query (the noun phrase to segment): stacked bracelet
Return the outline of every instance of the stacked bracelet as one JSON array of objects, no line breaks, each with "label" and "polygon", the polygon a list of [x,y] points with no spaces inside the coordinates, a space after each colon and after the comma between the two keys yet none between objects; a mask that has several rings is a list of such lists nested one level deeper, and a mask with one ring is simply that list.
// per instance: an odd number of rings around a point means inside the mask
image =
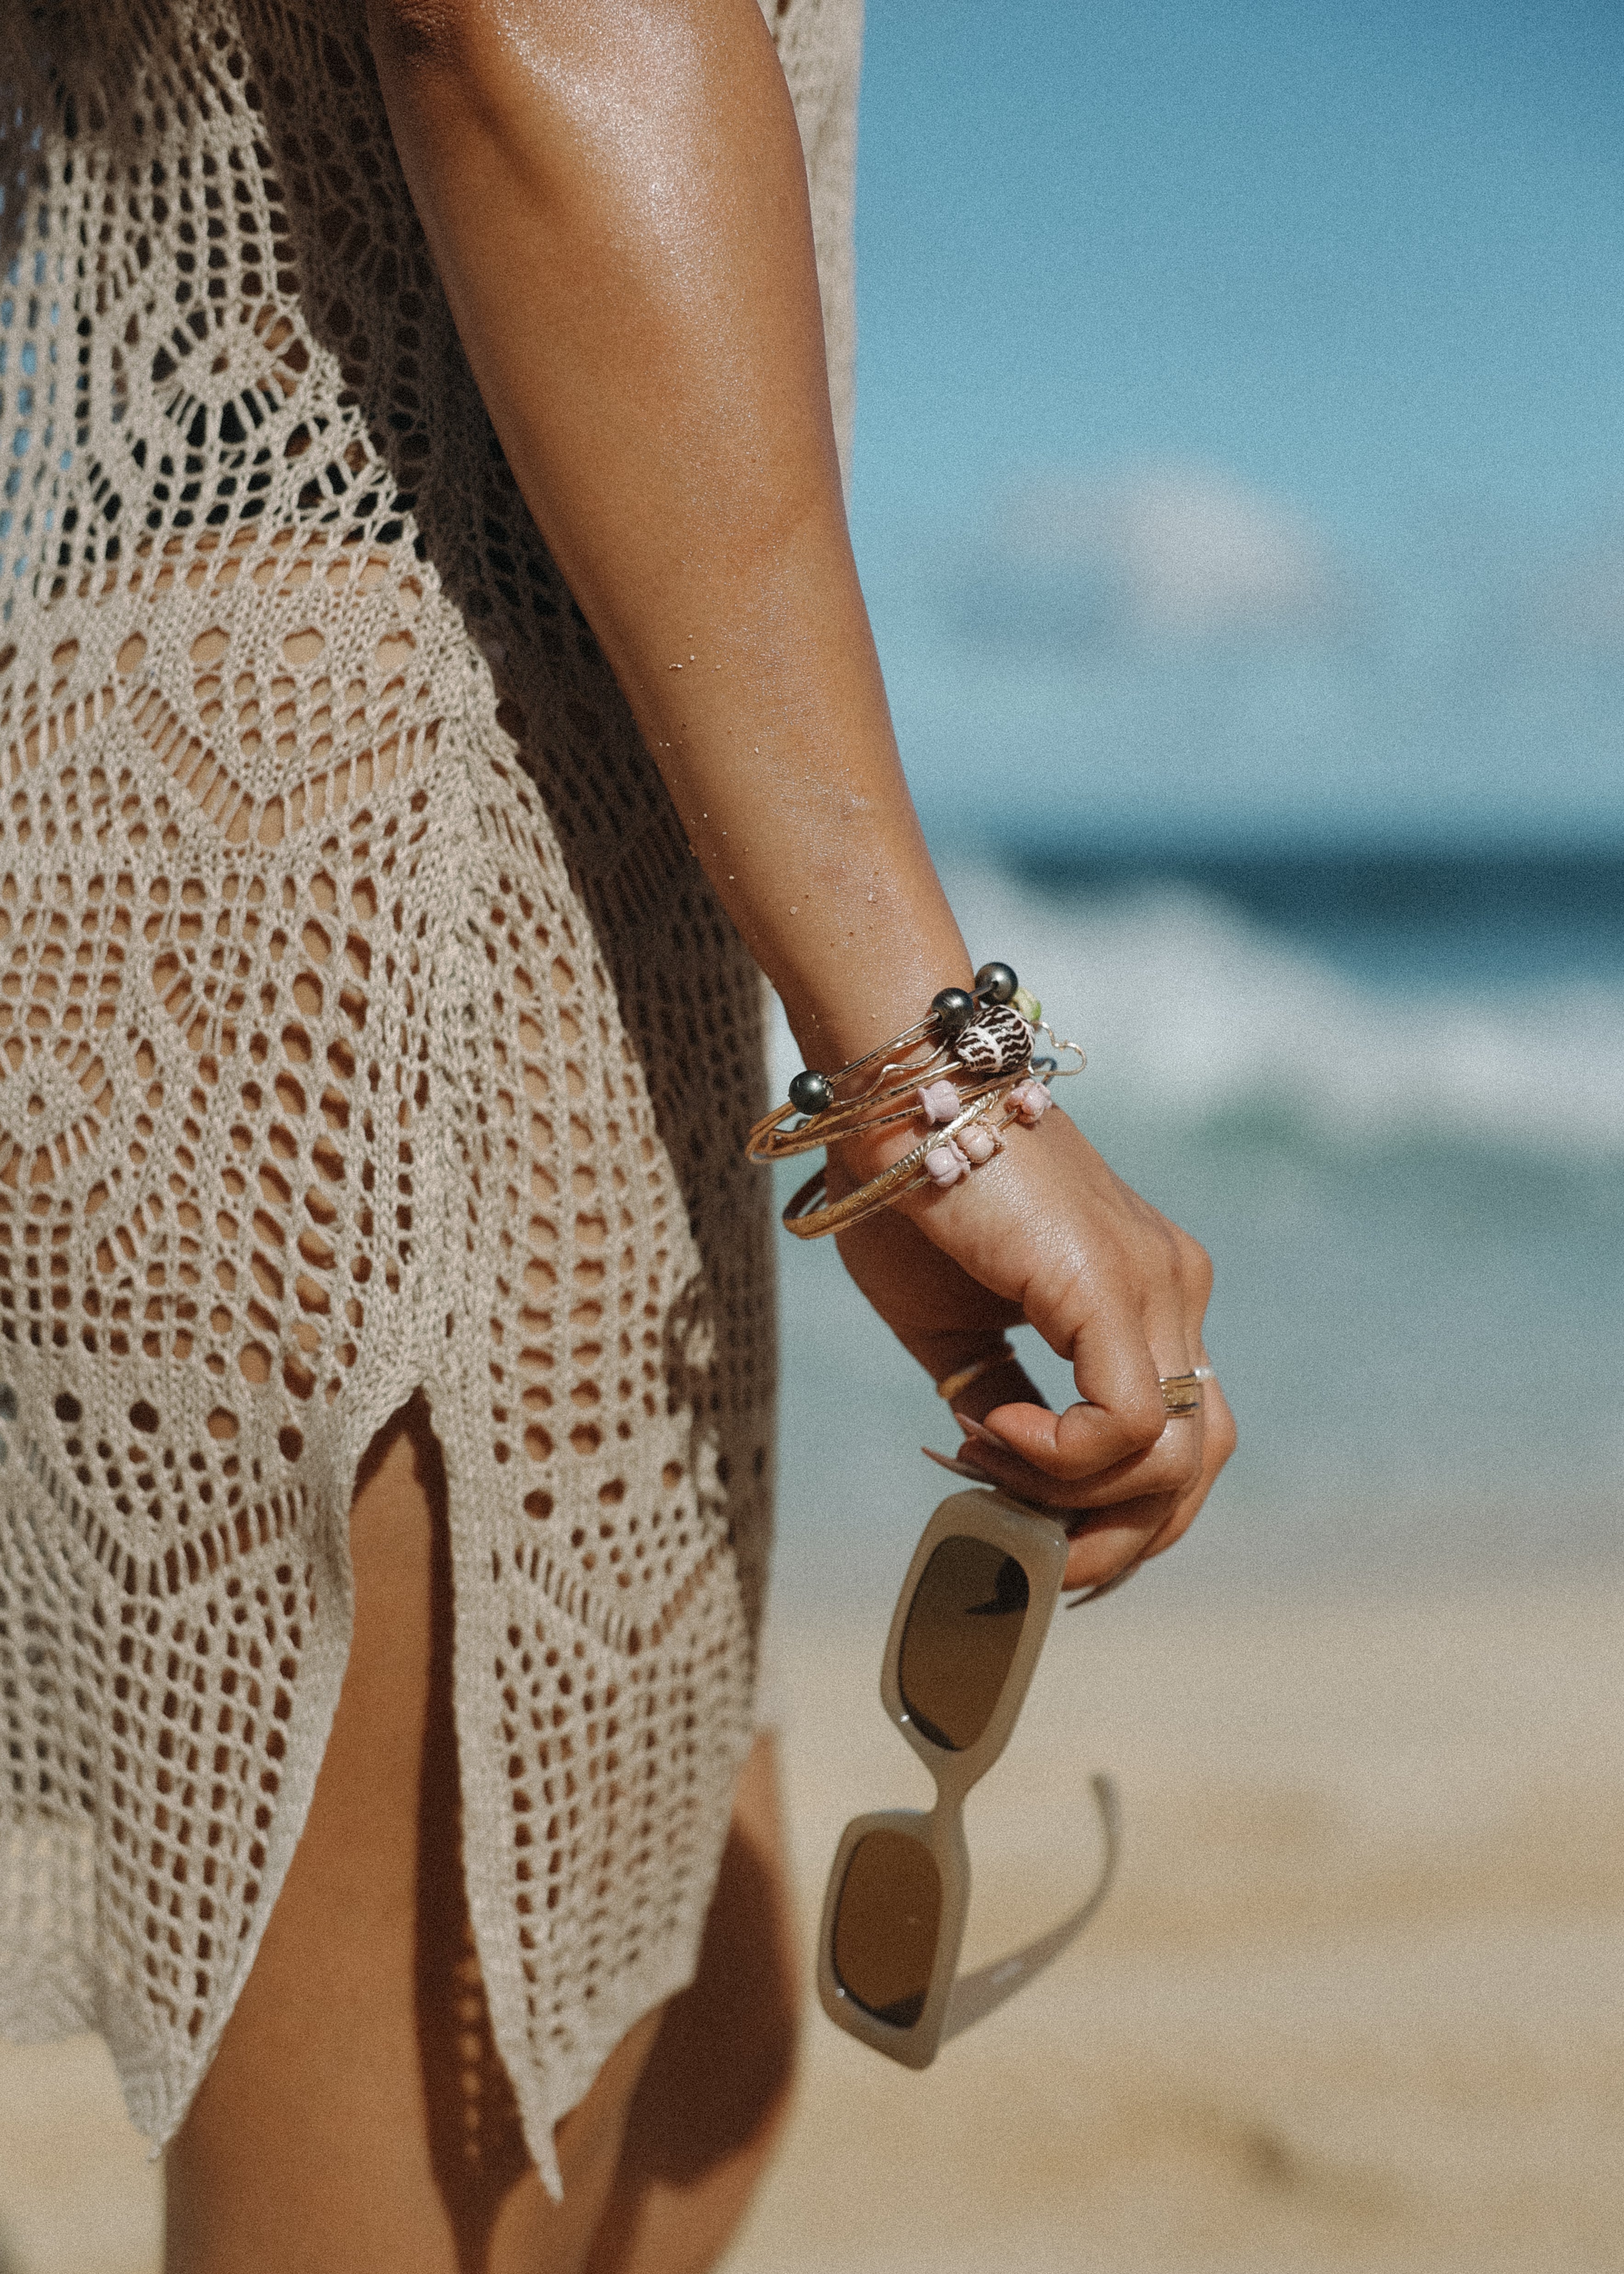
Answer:
[{"label": "stacked bracelet", "polygon": [[[974,993],[954,987],[939,991],[923,1020],[831,1076],[806,1069],[791,1082],[788,1102],[757,1122],[747,1142],[749,1159],[766,1163],[919,1118],[928,1133],[887,1169],[838,1202],[816,1208],[827,1172],[821,1168],[788,1203],[782,1221],[798,1238],[816,1238],[849,1226],[928,1182],[947,1186],[1002,1149],[1002,1131],[1015,1123],[1034,1126],[1050,1103],[1049,1085],[1057,1073],[1079,1072],[1086,1059],[1076,1044],[1058,1042],[1009,965],[994,961],[977,971]],[[1063,1068],[1057,1057],[1034,1057],[1040,1033],[1076,1064]]]}]

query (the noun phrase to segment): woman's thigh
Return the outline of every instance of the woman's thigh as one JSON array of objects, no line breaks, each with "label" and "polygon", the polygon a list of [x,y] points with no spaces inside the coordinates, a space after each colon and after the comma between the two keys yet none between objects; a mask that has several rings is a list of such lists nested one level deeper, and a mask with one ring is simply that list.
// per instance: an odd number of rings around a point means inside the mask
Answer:
[{"label": "woman's thigh", "polygon": [[514,2095],[491,2038],[463,1894],[451,1698],[452,1615],[444,1472],[424,1402],[415,1399],[377,1438],[364,1464],[351,1518],[357,1617],[350,1664],[305,1830],[252,1972],[198,2098],[168,2156],[167,2274],[569,2274],[581,2265],[612,2187],[628,2106],[661,2020],[653,2013],[630,2033],[557,2134],[566,2202],[548,2202],[524,2149]]}]

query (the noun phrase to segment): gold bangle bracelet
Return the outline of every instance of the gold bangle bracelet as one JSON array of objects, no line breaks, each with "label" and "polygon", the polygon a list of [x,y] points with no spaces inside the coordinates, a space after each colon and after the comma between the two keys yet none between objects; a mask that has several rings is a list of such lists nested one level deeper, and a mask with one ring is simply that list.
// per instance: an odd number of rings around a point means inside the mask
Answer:
[{"label": "gold bangle bracelet", "polygon": [[[938,1070],[936,1058],[921,1066],[906,1081],[870,1096],[832,1105],[817,1117],[816,1122],[786,1133],[779,1125],[797,1109],[788,1105],[776,1109],[755,1126],[747,1142],[747,1157],[754,1165],[772,1165],[781,1160],[918,1118],[918,1090]],[[1008,1085],[1011,1076],[1002,1073],[966,1082],[959,1093],[965,1105],[974,1103]]]},{"label": "gold bangle bracelet", "polygon": [[[798,1239],[811,1239],[843,1230],[887,1207],[928,1177],[922,1164],[928,1153],[948,1142],[981,1117],[988,1101],[982,1097],[944,1126],[935,1129],[887,1170],[841,1200],[816,1209],[808,1207],[824,1188],[828,1165],[820,1168],[793,1197],[781,1216],[785,1227]],[[1015,1086],[1013,1079],[1006,1079],[996,1096]]]},{"label": "gold bangle bracelet", "polygon": [[1005,1339],[996,1352],[951,1374],[935,1383],[936,1395],[950,1403],[983,1376],[1017,1358],[1012,1347]]},{"label": "gold bangle bracelet", "polygon": [[[788,1133],[782,1125],[804,1111],[792,1098],[757,1120],[746,1141],[746,1157],[760,1166],[823,1144],[823,1136],[812,1133],[813,1124],[823,1125],[835,1103],[833,1093],[851,1077],[895,1051],[904,1054],[895,1061],[895,1070],[905,1073],[904,1081],[893,1086],[899,1095],[912,1086],[912,1069],[906,1069],[906,1053],[922,1046],[940,1024],[934,1010],[895,1036],[840,1068],[835,1074],[823,1078],[831,1092],[831,1103],[817,1111],[807,1111],[802,1126]],[[936,1042],[921,1065],[923,1070],[946,1056],[945,1042]],[[845,1111],[872,1098],[872,1091],[865,1097],[843,1102]],[[883,1065],[878,1081],[892,1069]]]}]

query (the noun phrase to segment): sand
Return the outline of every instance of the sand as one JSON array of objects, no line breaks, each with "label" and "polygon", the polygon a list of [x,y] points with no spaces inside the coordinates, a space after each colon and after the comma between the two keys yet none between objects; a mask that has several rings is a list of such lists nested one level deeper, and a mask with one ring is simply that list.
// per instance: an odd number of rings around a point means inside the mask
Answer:
[{"label": "sand", "polygon": [[[1516,2274],[1624,2270],[1624,1767],[1619,1743],[1624,1574],[1481,1590],[1419,1601],[1182,1602],[1152,1574],[1110,1603],[1060,1618],[1017,1742],[975,1801],[969,1830],[978,1879],[972,1958],[1021,1939],[1067,1907],[1090,1855],[1085,1774],[1107,1766],[1120,1781],[1127,1834],[1122,1881],[1100,1924],[1043,1980],[913,2076],[810,2018],[799,2105],[784,2150],[732,2259],[736,2274]],[[10,2274],[153,2274],[160,2225],[157,2179],[121,2115],[101,2048],[86,2042],[43,2051],[0,2050],[0,2234]],[[783,1747],[808,1931],[828,1856],[847,1814],[923,1796],[923,1781],[874,1697],[883,1613],[868,1622],[785,1621],[778,1639],[789,1713]]]}]

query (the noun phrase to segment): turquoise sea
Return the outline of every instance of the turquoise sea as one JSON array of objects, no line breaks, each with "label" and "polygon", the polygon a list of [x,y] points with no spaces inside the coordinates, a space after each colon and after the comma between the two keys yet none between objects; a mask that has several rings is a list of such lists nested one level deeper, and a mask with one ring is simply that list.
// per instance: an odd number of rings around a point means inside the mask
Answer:
[{"label": "turquoise sea", "polygon": [[[1598,1564],[1624,1547],[1624,854],[1500,848],[1476,855],[1435,849],[967,856],[947,848],[942,864],[973,954],[1008,958],[1090,1058],[1064,1102],[1116,1168],[1207,1242],[1217,1266],[1208,1342],[1240,1420],[1241,1447],[1194,1532],[1139,1584],[1184,1592],[1326,1585],[1383,1589],[1418,1578]],[[832,1247],[783,1238],[778,1586],[784,1607],[859,1598],[887,1608],[914,1537],[946,1484],[916,1450],[958,1436],[928,1383],[846,1284]],[[780,1086],[798,1061],[780,1030],[774,1067]],[[1043,1353],[1050,1395],[1065,1395],[1066,1371]]]}]

